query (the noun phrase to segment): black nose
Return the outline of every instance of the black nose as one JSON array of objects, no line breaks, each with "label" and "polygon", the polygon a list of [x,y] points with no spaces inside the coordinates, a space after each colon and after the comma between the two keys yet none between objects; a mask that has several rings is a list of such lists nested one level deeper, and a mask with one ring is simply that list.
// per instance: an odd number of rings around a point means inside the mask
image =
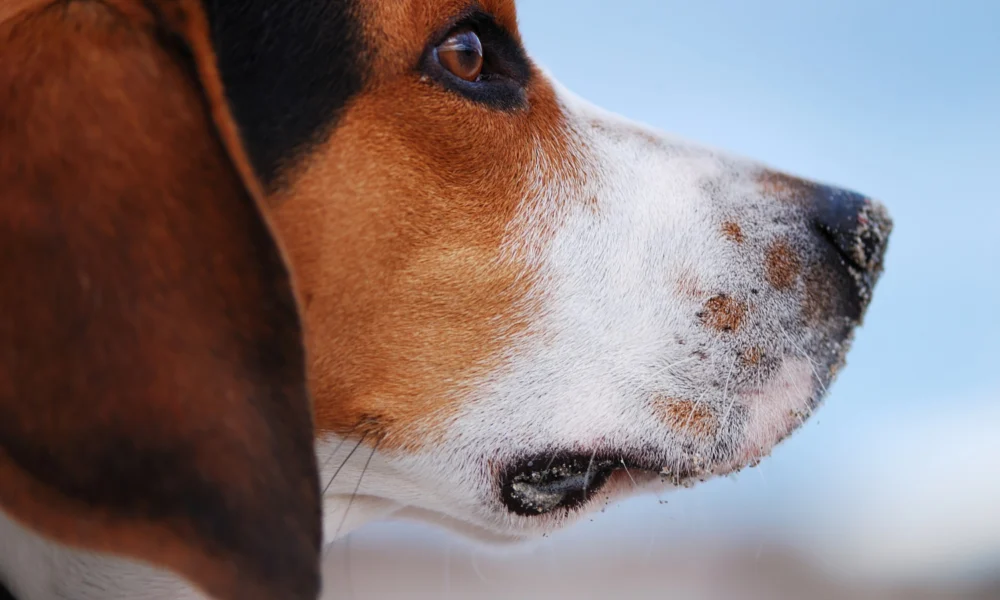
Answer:
[{"label": "black nose", "polygon": [[817,186],[813,198],[813,223],[822,237],[826,239],[835,250],[843,265],[857,278],[863,294],[869,294],[882,271],[884,257],[892,227],[892,222],[886,210],[881,204],[855,192],[826,186]]}]

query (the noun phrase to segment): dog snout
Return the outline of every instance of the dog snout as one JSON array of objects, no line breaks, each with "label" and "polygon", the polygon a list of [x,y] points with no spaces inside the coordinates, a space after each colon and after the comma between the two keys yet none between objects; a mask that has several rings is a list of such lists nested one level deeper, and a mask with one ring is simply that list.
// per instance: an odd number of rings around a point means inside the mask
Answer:
[{"label": "dog snout", "polygon": [[[889,238],[893,227],[892,220],[882,204],[866,196],[852,191],[814,182],[771,170],[764,170],[757,175],[764,197],[769,201],[776,201],[786,214],[796,214],[804,223],[809,234],[805,253],[810,255],[805,275],[806,312],[809,319],[846,317],[850,323],[859,323],[872,297],[873,290],[881,274]],[[778,268],[789,261],[774,261]],[[789,270],[771,269],[780,274]]]}]

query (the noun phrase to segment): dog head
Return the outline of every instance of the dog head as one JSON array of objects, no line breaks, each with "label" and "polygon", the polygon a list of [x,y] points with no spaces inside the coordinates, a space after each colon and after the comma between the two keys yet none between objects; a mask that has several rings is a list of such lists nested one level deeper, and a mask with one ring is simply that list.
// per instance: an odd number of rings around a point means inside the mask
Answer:
[{"label": "dog head", "polygon": [[890,222],[880,205],[858,194],[799,179],[655,132],[598,110],[567,92],[529,60],[518,33],[514,4],[511,0],[431,0],[274,3],[252,0],[235,9],[225,2],[208,2],[222,79],[252,161],[268,192],[276,227],[300,286],[330,537],[371,515],[393,512],[425,518],[489,539],[517,539],[553,529],[617,496],[664,485],[682,485],[754,464],[812,413],[841,365],[881,269]]},{"label": "dog head", "polygon": [[[313,597],[318,587],[318,487],[324,492],[328,538],[367,518],[393,513],[427,519],[488,540],[517,540],[551,530],[616,497],[731,472],[759,460],[813,411],[841,365],[879,274],[891,224],[882,206],[859,195],[796,178],[629,123],[577,100],[529,60],[518,34],[513,0],[78,0],[19,0],[28,17],[0,8],[4,204],[0,219],[4,285],[0,395],[0,505],[17,519],[65,543],[145,559],[179,571],[219,598]],[[316,433],[320,478],[310,442]]]}]

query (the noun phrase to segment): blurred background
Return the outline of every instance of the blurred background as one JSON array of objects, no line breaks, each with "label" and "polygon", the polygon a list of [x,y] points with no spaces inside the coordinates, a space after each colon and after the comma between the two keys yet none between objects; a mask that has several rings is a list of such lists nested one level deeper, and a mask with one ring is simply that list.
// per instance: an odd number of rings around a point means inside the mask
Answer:
[{"label": "blurred background", "polygon": [[566,531],[527,546],[499,550],[479,547],[425,525],[389,522],[367,526],[336,545],[328,561],[329,598],[859,598],[1000,598],[1000,131],[1000,3],[993,0],[765,0],[519,0],[521,30],[530,54],[568,87],[598,105],[683,137],[759,159],[783,170],[856,189],[886,202],[896,222],[884,275],[845,369],[820,412],[758,468],[680,492],[622,502]]}]

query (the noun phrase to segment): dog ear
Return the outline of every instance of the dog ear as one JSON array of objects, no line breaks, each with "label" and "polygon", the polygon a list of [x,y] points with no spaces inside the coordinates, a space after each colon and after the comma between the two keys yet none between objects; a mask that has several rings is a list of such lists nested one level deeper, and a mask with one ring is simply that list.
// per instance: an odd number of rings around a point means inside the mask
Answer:
[{"label": "dog ear", "polygon": [[61,543],[133,558],[171,569],[220,600],[313,599],[318,596],[321,511],[301,326],[289,272],[262,208],[260,193],[226,106],[199,2],[182,0],[111,0],[64,3],[37,1],[35,7],[0,23],[0,398],[0,508],[21,523]]}]

